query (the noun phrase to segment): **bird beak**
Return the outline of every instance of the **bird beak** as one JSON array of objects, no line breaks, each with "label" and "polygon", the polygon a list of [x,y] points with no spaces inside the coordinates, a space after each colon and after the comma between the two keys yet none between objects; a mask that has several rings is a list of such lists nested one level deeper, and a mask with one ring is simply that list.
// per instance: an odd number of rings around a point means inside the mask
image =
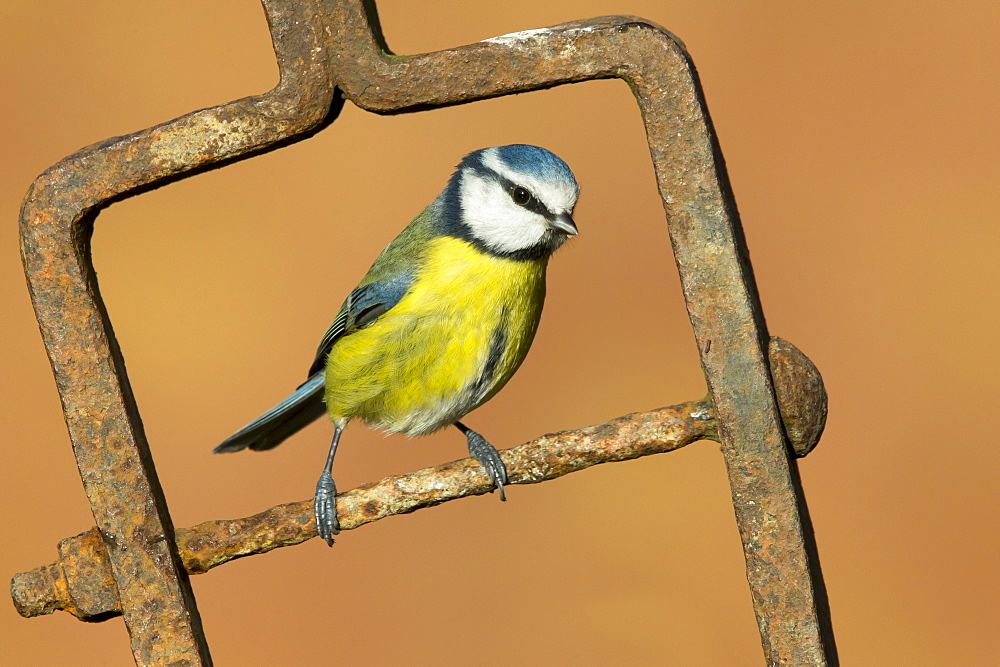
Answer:
[{"label": "bird beak", "polygon": [[556,215],[552,218],[548,220],[549,225],[552,229],[560,231],[568,235],[577,235],[578,231],[577,227],[570,214],[565,212],[563,212]]}]

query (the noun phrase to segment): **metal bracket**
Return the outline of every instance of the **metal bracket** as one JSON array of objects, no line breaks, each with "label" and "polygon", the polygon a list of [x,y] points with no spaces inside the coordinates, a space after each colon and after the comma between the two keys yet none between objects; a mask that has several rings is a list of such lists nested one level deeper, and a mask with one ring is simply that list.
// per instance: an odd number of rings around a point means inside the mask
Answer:
[{"label": "metal bracket", "polygon": [[21,247],[30,292],[59,390],[74,451],[97,524],[100,548],[105,550],[137,664],[211,664],[211,660],[131,390],[90,261],[90,237],[98,211],[111,203],[221,163],[247,158],[266,149],[306,138],[330,122],[339,108],[338,91],[361,108],[380,113],[412,112],[593,79],[620,78],[629,84],[640,107],[688,309],[715,410],[765,656],[770,664],[825,664],[836,661],[815,551],[799,513],[805,506],[788,450],[767,358],[767,332],[730,186],[694,68],[681,42],[665,30],[641,18],[612,16],[512,34],[471,45],[415,56],[392,56],[382,40],[373,3],[362,0],[263,0],[282,78],[271,92],[188,114],[150,129],[92,145],[52,166],[33,183],[21,211]]}]

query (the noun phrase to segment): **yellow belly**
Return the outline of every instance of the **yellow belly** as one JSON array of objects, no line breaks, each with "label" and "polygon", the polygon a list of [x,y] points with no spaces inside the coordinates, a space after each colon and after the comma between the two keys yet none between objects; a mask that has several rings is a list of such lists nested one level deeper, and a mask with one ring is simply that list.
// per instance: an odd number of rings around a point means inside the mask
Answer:
[{"label": "yellow belly", "polygon": [[499,258],[479,252],[468,242],[446,236],[431,240],[424,266],[410,291],[395,306],[373,324],[339,339],[329,354],[326,371],[326,401],[329,414],[334,421],[356,417],[385,430],[416,435],[430,433],[454,422],[498,392],[522,363],[536,331],[544,299],[546,260],[520,261]]}]

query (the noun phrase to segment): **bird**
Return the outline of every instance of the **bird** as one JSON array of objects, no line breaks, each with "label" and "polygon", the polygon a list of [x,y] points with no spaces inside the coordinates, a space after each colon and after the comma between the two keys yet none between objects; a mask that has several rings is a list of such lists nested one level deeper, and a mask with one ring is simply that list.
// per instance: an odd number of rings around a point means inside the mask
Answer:
[{"label": "bird", "polygon": [[539,323],[546,291],[546,271],[549,258],[570,237],[579,234],[573,214],[581,189],[567,163],[547,149],[522,143],[473,150],[459,162],[441,193],[378,256],[356,288],[350,292],[319,345],[306,381],[285,399],[218,445],[214,453],[270,449],[326,413],[335,426],[332,441],[313,499],[317,533],[331,547],[340,527],[336,514],[336,487],[332,475],[333,460],[345,426],[355,419],[382,431],[420,437],[453,425],[465,436],[468,451],[483,467],[503,501],[507,470],[495,447],[461,420],[500,391],[525,359]]}]

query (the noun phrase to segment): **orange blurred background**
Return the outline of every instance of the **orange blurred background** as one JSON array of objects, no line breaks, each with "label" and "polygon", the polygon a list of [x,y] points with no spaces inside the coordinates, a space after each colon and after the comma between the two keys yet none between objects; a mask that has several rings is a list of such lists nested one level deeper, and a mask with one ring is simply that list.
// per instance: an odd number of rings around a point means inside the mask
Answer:
[{"label": "orange blurred background", "polygon": [[[791,340],[813,359],[825,376],[832,411],[822,443],[800,466],[823,563],[841,659],[847,665],[995,665],[998,653],[997,503],[998,361],[998,6],[995,2],[763,3],[564,0],[492,3],[380,1],[385,38],[397,54],[424,52],[589,16],[628,12],[654,20],[684,39],[698,67],[738,199],[771,332]],[[566,159],[584,188],[576,217],[582,232],[551,263],[547,309],[532,354],[506,390],[467,420],[500,446],[703,395],[704,385],[681,297],[637,107],[623,82],[606,80],[420,114],[380,118],[348,105],[335,123],[310,140],[115,204],[99,216],[94,243],[95,262],[176,526],[244,515],[311,495],[331,429],[320,422],[272,453],[211,456],[210,449],[301,381],[331,316],[378,252],[442,188],[454,164],[471,149],[512,142],[539,143]],[[469,499],[344,533],[332,551],[317,541],[232,563],[193,580],[210,647],[219,665],[392,664],[611,664],[755,665],[762,661],[723,465],[717,444],[699,443],[675,453],[597,468],[538,486],[513,487],[503,506],[494,496]],[[255,2],[5,2],[1,7],[0,294],[2,313],[2,577],[54,560],[56,542],[93,525],[65,431],[59,402],[24,284],[17,248],[19,202],[36,174],[84,145],[271,88],[277,76],[262,10]],[[130,645],[121,619],[86,625],[63,613],[27,620],[0,603],[4,664],[128,665]],[[452,430],[420,440],[384,436],[356,426],[348,430],[335,470],[341,488],[465,456],[464,440]]]}]

